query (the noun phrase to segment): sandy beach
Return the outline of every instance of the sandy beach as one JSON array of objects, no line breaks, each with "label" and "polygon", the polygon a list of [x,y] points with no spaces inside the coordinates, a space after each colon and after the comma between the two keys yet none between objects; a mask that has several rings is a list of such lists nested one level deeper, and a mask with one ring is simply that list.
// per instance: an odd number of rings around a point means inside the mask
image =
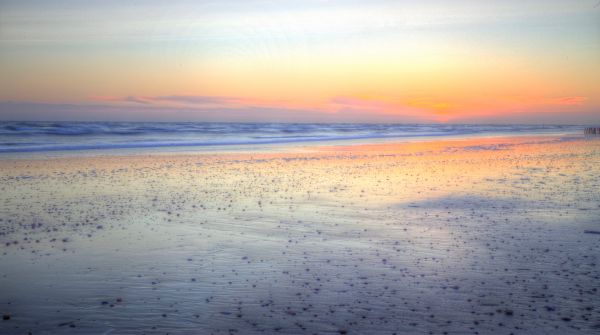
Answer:
[{"label": "sandy beach", "polygon": [[0,334],[262,334],[592,334],[600,332],[600,141],[594,137],[529,136],[338,146],[299,146],[273,151],[226,153],[179,153],[13,158],[0,158],[0,291]]}]

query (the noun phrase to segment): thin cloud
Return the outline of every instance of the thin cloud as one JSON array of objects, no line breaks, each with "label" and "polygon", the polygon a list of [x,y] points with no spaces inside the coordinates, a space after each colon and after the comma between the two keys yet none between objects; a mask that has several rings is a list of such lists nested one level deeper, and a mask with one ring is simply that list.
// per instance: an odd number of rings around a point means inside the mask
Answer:
[{"label": "thin cloud", "polygon": [[174,102],[178,103],[199,105],[214,104],[224,104],[239,103],[243,99],[235,97],[208,96],[197,95],[169,95],[165,96],[160,96],[146,97],[146,99],[153,101],[163,101]]},{"label": "thin cloud", "polygon": [[144,104],[148,104],[149,102],[147,101],[134,96],[129,96],[124,99],[128,102],[131,102]]},{"label": "thin cloud", "polygon": [[96,96],[91,96],[90,95],[89,100],[105,102],[130,102],[142,104],[150,104],[151,102],[139,97],[135,96],[127,96],[123,97],[113,96],[98,96],[94,95]]},{"label": "thin cloud", "polygon": [[367,99],[342,96],[332,98],[329,102],[331,106],[339,112],[347,110],[352,110],[356,111],[361,110],[365,113],[396,113],[400,110],[406,111],[405,106],[401,106],[373,99]]},{"label": "thin cloud", "polygon": [[89,99],[94,101],[111,102],[123,102],[127,103],[129,102],[143,104],[175,103],[185,105],[225,105],[238,104],[244,101],[244,99],[236,97],[209,96],[197,95],[176,95],[154,96],[125,96],[121,97],[117,96],[99,96],[90,96]]},{"label": "thin cloud", "polygon": [[579,96],[572,96],[570,97],[563,97],[559,98],[551,99],[548,101],[550,104],[563,105],[581,105],[588,99],[587,97]]},{"label": "thin cloud", "polygon": [[361,113],[368,117],[369,116],[375,117],[380,120],[384,115],[388,115],[394,118],[400,117],[404,119],[417,120],[423,121],[433,119],[434,114],[424,112],[423,110],[414,106],[398,103],[394,103],[373,99],[367,99],[344,96],[338,96],[329,100],[329,104],[340,114],[352,114]]},{"label": "thin cloud", "polygon": [[[288,108],[228,107],[163,107],[155,105],[134,104],[126,106],[121,106],[108,104],[100,105],[76,104],[57,104],[22,101],[18,102],[0,101],[0,120],[27,121],[183,121],[234,122],[392,122],[399,123],[440,122],[440,120],[425,115],[393,113],[365,113],[363,109],[356,109],[349,107],[339,109],[334,113],[316,110]],[[536,124],[600,124],[600,115],[594,107],[590,106],[587,110],[579,111],[574,110],[562,113],[551,111],[546,112],[516,111],[499,114],[483,115],[464,115],[446,121],[450,123],[495,123],[506,124],[513,123]]]}]

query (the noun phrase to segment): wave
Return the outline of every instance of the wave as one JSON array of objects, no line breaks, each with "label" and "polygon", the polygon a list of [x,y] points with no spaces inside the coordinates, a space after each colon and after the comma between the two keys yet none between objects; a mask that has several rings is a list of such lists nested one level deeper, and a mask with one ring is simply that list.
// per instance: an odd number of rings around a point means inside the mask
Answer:
[{"label": "wave", "polygon": [[195,147],[235,145],[249,145],[330,141],[384,139],[395,138],[411,138],[449,136],[462,136],[494,134],[561,134],[580,132],[580,126],[547,125],[466,125],[432,124],[331,124],[309,123],[219,123],[193,122],[156,123],[108,122],[0,122],[0,153],[86,150],[175,147]]}]

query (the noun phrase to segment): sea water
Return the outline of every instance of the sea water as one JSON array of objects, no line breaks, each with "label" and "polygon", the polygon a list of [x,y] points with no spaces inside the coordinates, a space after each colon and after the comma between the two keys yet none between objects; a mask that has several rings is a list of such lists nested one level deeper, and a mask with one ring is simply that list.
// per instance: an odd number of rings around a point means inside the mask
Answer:
[{"label": "sea water", "polygon": [[307,143],[358,140],[365,142],[381,139],[400,140],[408,140],[429,137],[461,137],[507,135],[549,135],[579,133],[583,127],[574,125],[472,125],[450,124],[352,124],[334,123],[330,124],[308,123],[218,123],[196,122],[155,122],[151,123],[133,122],[0,122],[0,153],[46,152],[55,151],[104,150],[146,148],[160,150],[172,150],[178,148],[228,146]]}]

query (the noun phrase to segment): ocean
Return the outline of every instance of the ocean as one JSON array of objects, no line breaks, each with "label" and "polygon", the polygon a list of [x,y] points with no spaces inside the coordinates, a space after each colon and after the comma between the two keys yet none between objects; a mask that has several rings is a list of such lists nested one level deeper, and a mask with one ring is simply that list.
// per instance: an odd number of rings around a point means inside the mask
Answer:
[{"label": "ocean", "polygon": [[582,133],[582,126],[568,125],[471,125],[449,124],[357,124],[283,123],[251,123],[157,122],[0,122],[0,153],[46,152],[55,151],[102,150],[145,148],[161,150],[177,148],[195,147],[235,146],[333,141],[362,140],[367,143],[372,140],[385,139],[411,140],[429,137],[457,137],[517,135],[548,135]]}]

